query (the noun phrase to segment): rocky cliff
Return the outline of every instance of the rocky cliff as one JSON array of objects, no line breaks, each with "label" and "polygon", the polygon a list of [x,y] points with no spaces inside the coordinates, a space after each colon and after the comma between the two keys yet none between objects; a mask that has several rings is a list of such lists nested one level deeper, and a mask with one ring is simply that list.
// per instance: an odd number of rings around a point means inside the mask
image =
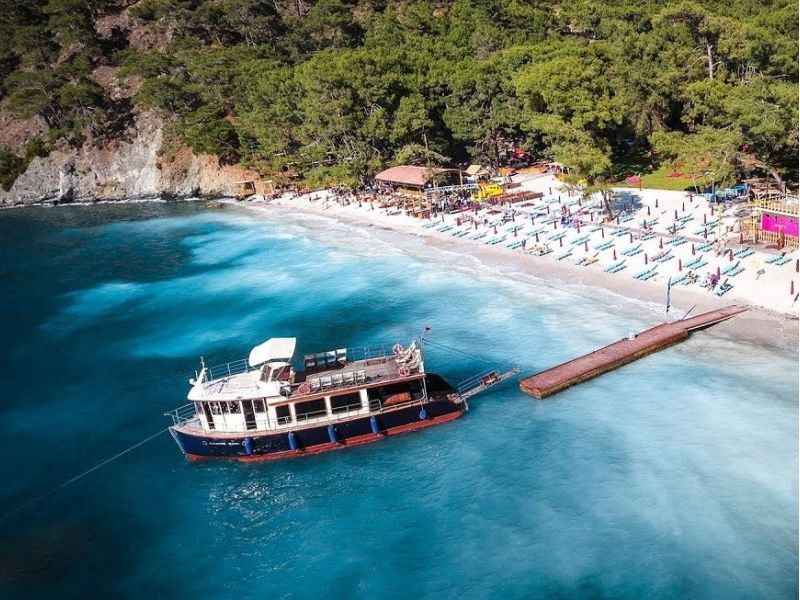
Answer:
[{"label": "rocky cliff", "polygon": [[161,155],[165,122],[153,112],[145,112],[136,116],[125,135],[101,146],[86,145],[79,150],[56,150],[44,158],[36,157],[8,191],[0,190],[0,204],[5,206],[46,202],[143,199],[160,197],[183,198],[196,196],[215,197],[234,195],[235,182],[259,178],[257,174],[237,166],[221,165],[215,156],[198,155],[186,148],[174,153],[166,160]]}]

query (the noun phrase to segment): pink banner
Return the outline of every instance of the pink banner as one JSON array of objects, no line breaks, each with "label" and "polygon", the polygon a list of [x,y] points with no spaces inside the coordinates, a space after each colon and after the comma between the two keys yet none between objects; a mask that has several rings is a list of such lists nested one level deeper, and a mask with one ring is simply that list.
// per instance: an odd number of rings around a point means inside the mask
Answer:
[{"label": "pink banner", "polygon": [[782,231],[785,235],[798,237],[798,218],[762,213],[762,219],[761,226],[763,230],[778,233]]}]

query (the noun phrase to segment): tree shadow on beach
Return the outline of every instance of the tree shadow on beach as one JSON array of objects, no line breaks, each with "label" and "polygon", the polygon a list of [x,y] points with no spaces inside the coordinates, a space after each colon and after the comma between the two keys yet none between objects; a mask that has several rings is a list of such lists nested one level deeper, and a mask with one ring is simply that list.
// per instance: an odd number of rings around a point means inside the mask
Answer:
[{"label": "tree shadow on beach", "polygon": [[642,197],[638,193],[637,191],[615,191],[612,203],[612,208],[615,213],[619,211],[626,212],[634,212],[643,207]]}]

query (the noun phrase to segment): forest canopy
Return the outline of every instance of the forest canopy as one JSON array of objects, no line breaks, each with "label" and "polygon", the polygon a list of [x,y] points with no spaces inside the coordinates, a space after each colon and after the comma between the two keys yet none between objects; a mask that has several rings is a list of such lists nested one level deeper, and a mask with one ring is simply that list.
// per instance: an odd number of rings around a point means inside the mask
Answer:
[{"label": "forest canopy", "polygon": [[[301,178],[311,184],[365,182],[380,168],[395,162],[428,163],[496,162],[501,148],[510,145],[566,163],[591,184],[604,182],[637,157],[709,174],[719,182],[735,179],[755,168],[796,179],[798,158],[798,51],[796,2],[751,0],[700,1],[566,0],[554,2],[507,0],[404,1],[366,0],[149,0],[109,2],[94,0],[0,0],[0,103],[19,118],[40,115],[49,128],[45,145],[96,143],[122,131],[136,110],[157,109],[172,121],[171,137],[201,153],[217,154],[225,162],[239,162],[275,179]],[[120,85],[135,86],[133,98],[114,97],[96,76],[100,67],[113,68]],[[4,150],[3,161],[19,170],[19,162]]]}]

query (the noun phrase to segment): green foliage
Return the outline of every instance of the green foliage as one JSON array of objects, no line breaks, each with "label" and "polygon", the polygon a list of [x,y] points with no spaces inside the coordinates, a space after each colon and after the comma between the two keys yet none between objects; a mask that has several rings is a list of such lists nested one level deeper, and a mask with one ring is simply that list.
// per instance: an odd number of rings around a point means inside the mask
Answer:
[{"label": "green foliage", "polygon": [[[659,148],[666,161],[713,164],[722,179],[738,176],[745,165],[759,164],[795,177],[798,159],[796,3],[785,0],[688,1],[656,2],[564,0],[555,5],[513,0],[470,0],[390,2],[386,0],[217,0],[140,0],[134,3],[101,3],[94,0],[0,0],[0,100],[18,116],[41,115],[50,126],[48,141],[77,144],[121,121],[119,113],[131,109],[94,83],[96,66],[119,66],[118,77],[135,85],[134,109],[158,109],[175,118],[174,141],[257,169],[266,175],[286,179],[296,175],[316,184],[360,182],[392,161],[432,164],[472,161],[499,162],[502,148],[513,146],[556,159],[569,167],[572,181],[585,181],[590,189],[607,190],[629,150]],[[99,37],[95,24],[99,17],[120,12],[126,5],[140,39],[158,40],[157,48],[145,52]],[[721,157],[713,145],[726,149]]]},{"label": "green foliage", "polygon": [[205,106],[186,115],[182,122],[183,133],[185,141],[189,144],[196,153],[218,155],[223,162],[235,162],[239,157],[239,140],[236,130],[232,124],[224,118],[224,111],[213,107]]},{"label": "green foliage", "polygon": [[0,147],[0,187],[7,191],[9,190],[19,175],[24,171],[26,164],[24,160],[13,153],[4,148]]}]

